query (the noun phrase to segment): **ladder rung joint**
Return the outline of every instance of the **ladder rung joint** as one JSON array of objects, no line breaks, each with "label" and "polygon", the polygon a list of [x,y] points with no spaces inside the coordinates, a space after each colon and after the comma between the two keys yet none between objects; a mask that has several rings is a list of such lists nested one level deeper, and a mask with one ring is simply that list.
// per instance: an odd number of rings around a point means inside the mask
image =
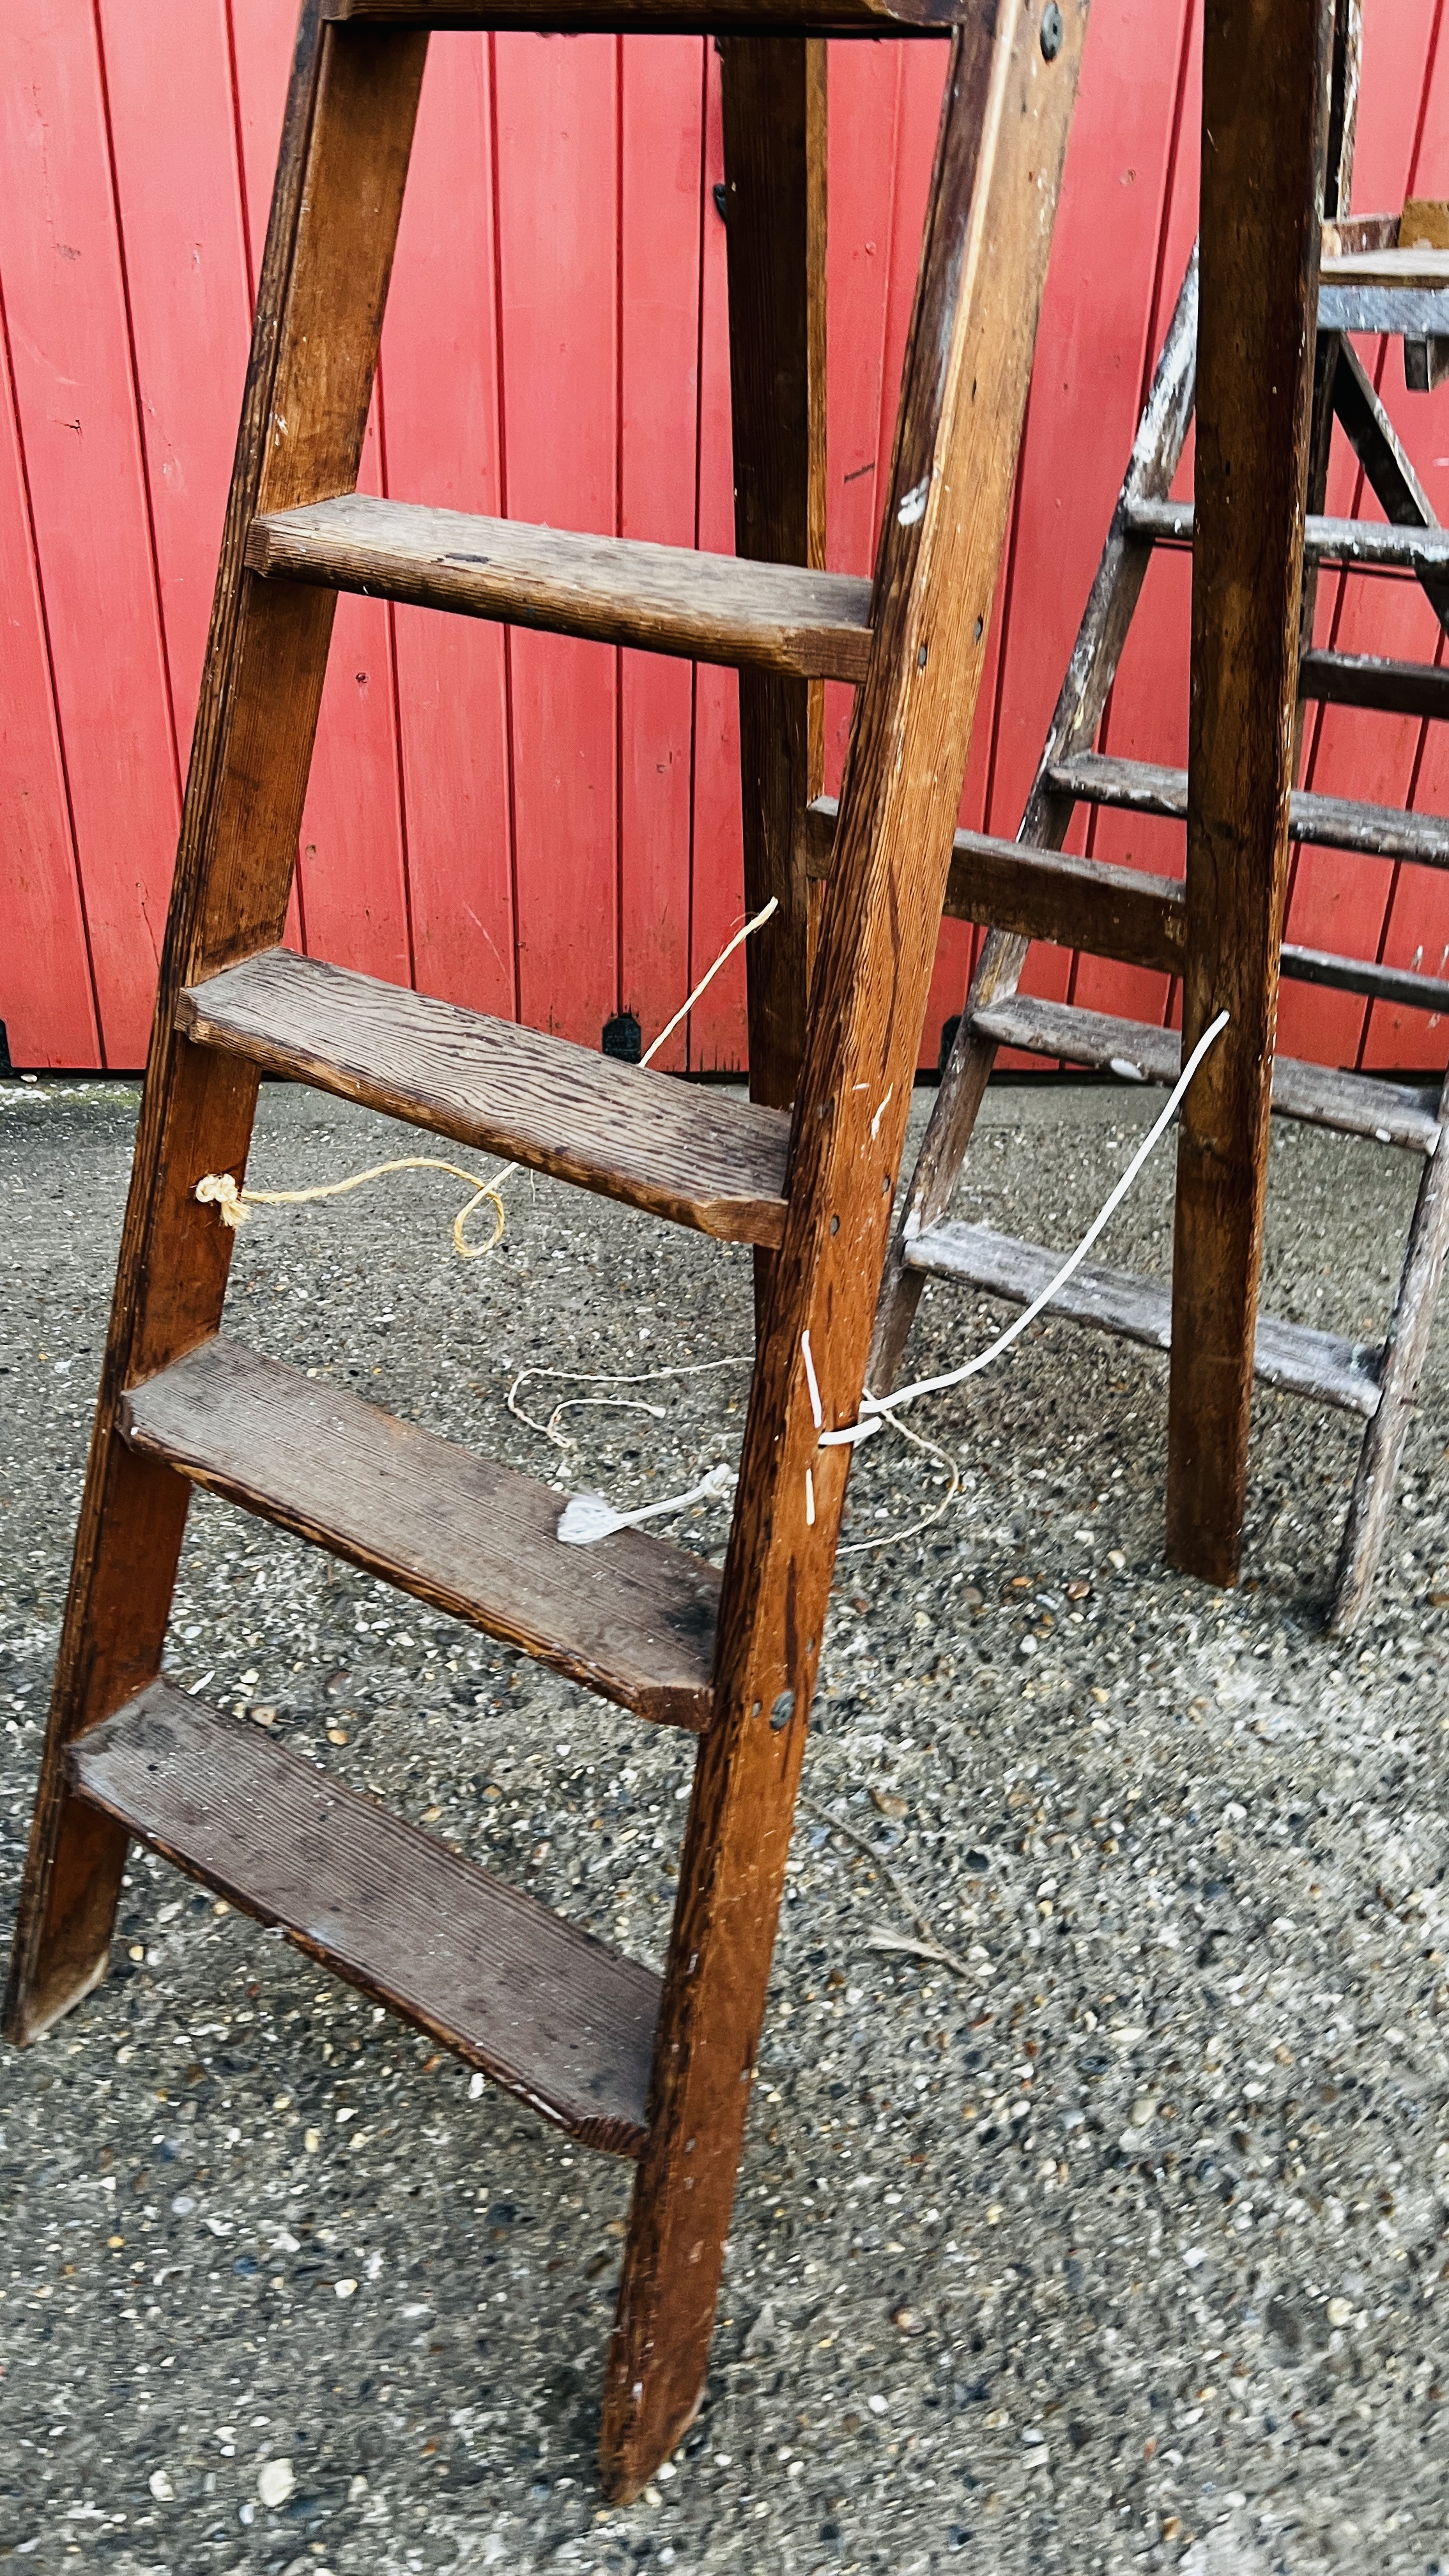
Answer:
[{"label": "ladder rung joint", "polygon": [[279,1926],[304,1952],[422,2029],[587,2145],[636,2156],[644,2144],[649,2074],[660,1982],[657,1976],[252,1727],[161,1679],[75,1743],[68,1764],[77,1792],[146,1844],[266,1926]]},{"label": "ladder rung joint", "polygon": [[639,1529],[622,1531],[590,1548],[563,1550],[555,1534],[567,1495],[383,1411],[326,1379],[315,1379],[218,1335],[124,1397],[121,1428],[130,1445],[223,1497],[524,1652],[591,1690],[651,1720],[702,1733],[712,1716],[711,1681],[719,1589],[717,1569],[679,1547]]},{"label": "ladder rung joint", "polygon": [[254,519],[247,537],[246,564],[259,574],[725,666],[759,666],[806,679],[863,680],[870,652],[871,583],[857,577],[623,538],[557,530],[355,493]]},{"label": "ladder rung joint", "polygon": [[596,1054],[581,1046],[279,948],[262,951],[181,994],[176,1023],[194,1041],[244,1056],[264,1068],[721,1239],[774,1246],[784,1231],[789,1114]]}]

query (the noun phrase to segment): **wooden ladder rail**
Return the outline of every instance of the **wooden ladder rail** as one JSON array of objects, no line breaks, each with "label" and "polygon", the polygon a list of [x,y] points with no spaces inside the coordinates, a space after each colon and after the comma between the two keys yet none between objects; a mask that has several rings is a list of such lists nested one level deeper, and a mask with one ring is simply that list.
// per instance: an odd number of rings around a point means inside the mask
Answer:
[{"label": "wooden ladder rail", "polygon": [[871,662],[855,710],[793,1123],[785,1233],[766,1286],[720,1613],[715,1720],[700,1745],[664,1983],[646,2145],[640,2158],[605,2394],[602,2453],[609,2492],[632,2496],[698,2410],[724,2252],[848,1473],[848,1449],[821,1449],[802,1345],[809,1334],[826,1429],[850,1424],[858,1409],[975,706],[1086,12],[1078,0],[1053,19],[1050,49],[1035,9],[974,18],[954,39],[873,594]]},{"label": "wooden ladder rail", "polygon": [[[786,965],[757,978],[750,1011],[767,1032],[760,1088],[800,1058],[790,1147],[778,1160],[769,1106],[731,1117],[740,1169],[698,1184],[676,1169],[657,1183],[635,1163],[612,1181],[596,1133],[585,1150],[553,1112],[529,1133],[534,1165],[770,1249],[761,1263],[758,1355],[723,1583],[677,1551],[648,1547],[665,1628],[676,1621],[665,1671],[498,1604],[507,1546],[487,1565],[465,1535],[521,1513],[545,1545],[555,1517],[529,1481],[314,1390],[357,1462],[315,1494],[289,1373],[220,1337],[231,1234],[195,1199],[197,1175],[243,1178],[261,1066],[495,1141],[523,1114],[541,1062],[556,1102],[570,1072],[556,1043],[519,1034],[510,1054],[522,1107],[502,1109],[477,1083],[510,1052],[496,1023],[397,995],[403,1037],[358,1071],[385,990],[280,948],[338,587],[364,585],[380,545],[391,591],[485,614],[509,613],[418,535],[419,515],[345,502],[355,485],[430,23],[486,24],[490,13],[446,0],[304,0],[220,564],[131,1190],[6,2007],[15,2040],[35,2038],[105,1973],[127,1840],[132,1831],[483,2066],[528,2090],[513,2032],[457,1991],[441,2005],[380,1939],[347,1881],[332,1886],[328,1932],[293,1892],[308,1832],[393,1883],[413,1927],[431,1902],[471,1928],[451,1959],[571,1962],[616,2035],[606,2101],[582,2101],[555,2053],[541,2101],[575,2136],[640,2159],[609,2364],[601,2468],[613,2495],[634,2496],[700,2402],[847,1475],[849,1450],[821,1449],[801,1343],[812,1336],[827,1427],[852,1421],[859,1400],[955,817],[966,765],[1088,3],[975,10],[931,0],[802,0],[795,11],[732,8],[726,73],[736,170],[769,34],[787,71],[764,107],[789,149],[744,214],[730,280],[746,343],[796,370],[788,435],[754,450],[766,498],[745,532],[766,563],[786,557],[803,502],[807,563],[817,540],[822,33],[940,27],[957,14],[868,631],[847,597],[839,636],[865,658],[802,1050],[778,996],[800,1013],[817,897],[808,882],[786,884]],[[501,1633],[643,1712],[701,1735],[663,1983],[158,1677],[192,1479]],[[542,622],[631,619],[665,650],[711,640],[656,590],[632,609],[620,549],[597,549],[591,606],[557,605],[590,549],[530,543],[552,604]],[[783,705],[791,748],[779,777],[757,784],[755,883],[777,891],[816,775],[809,695]],[[378,1493],[407,1448],[424,1481],[446,1479],[462,1541],[423,1566],[402,1531],[360,1515],[358,1478]],[[718,657],[781,672],[791,689],[839,667],[825,625],[805,644],[766,626],[714,639]],[[783,208],[807,278],[751,321],[749,263]],[[709,23],[704,3],[558,4],[549,23]],[[292,1821],[292,1858],[249,1834],[271,1799]],[[469,1087],[439,1092],[437,1066],[471,1049]],[[493,17],[535,25],[550,14],[525,0]]]}]

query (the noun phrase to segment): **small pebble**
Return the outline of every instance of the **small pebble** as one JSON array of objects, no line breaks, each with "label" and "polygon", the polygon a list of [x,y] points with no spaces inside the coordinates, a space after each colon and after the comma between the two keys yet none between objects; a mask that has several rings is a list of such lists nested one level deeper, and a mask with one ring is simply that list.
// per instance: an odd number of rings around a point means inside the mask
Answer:
[{"label": "small pebble", "polygon": [[174,2500],[175,2492],[173,2481],[165,2469],[157,2469],[150,2474],[148,2481],[149,2492],[154,2499],[161,2502],[168,2502]]},{"label": "small pebble", "polygon": [[1353,2313],[1351,2302],[1342,2296],[1334,2296],[1328,2302],[1326,2311],[1329,2324],[1335,2328],[1345,2327],[1351,2322]]},{"label": "small pebble", "polygon": [[271,2510],[285,2503],[294,2491],[295,2477],[291,2461],[283,2457],[270,2459],[262,2464],[257,2477],[257,2490],[261,2502]]}]

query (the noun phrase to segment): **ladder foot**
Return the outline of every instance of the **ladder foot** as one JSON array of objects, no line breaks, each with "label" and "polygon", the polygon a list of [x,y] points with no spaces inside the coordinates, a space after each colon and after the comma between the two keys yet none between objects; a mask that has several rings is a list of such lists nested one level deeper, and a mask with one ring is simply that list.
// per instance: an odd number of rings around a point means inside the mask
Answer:
[{"label": "ladder foot", "polygon": [[22,1896],[4,2015],[4,2036],[15,2046],[28,2046],[39,2040],[103,1981],[108,1972],[115,1913],[129,1839],[114,1823],[65,1794],[54,1836],[54,1857],[48,1871],[32,1849],[29,1886]]}]

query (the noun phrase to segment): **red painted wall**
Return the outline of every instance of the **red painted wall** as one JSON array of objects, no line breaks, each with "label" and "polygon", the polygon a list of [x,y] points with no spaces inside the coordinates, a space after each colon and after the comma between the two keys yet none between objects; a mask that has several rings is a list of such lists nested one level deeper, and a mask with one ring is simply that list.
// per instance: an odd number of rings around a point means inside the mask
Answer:
[{"label": "red painted wall", "polygon": [[[295,0],[6,0],[0,30],[0,1007],[15,1065],[130,1068],[142,1061],[292,32]],[[718,57],[701,41],[449,37],[434,39],[362,477],[369,490],[727,551],[732,535]],[[309,951],[597,1044],[603,1019],[627,1006],[651,1035],[676,1008],[742,913],[733,675],[351,598],[340,603],[291,926]],[[1195,224],[1197,0],[1096,0],[964,812],[968,822],[1014,830]],[[836,46],[831,62],[830,562],[868,571],[889,448],[945,56],[935,44]],[[1369,0],[1356,204],[1449,193],[1449,51],[1441,0]],[[1449,963],[1449,880],[1306,849],[1294,868],[1293,936],[1402,962]],[[1187,566],[1156,562],[1103,730],[1113,748],[1148,758],[1185,758]],[[1449,806],[1449,743],[1410,721],[1327,710],[1309,732],[1310,783],[1387,802]],[[1338,1063],[1442,1065],[1447,1034],[1434,1020],[1289,986],[1281,1013],[1287,1046]],[[1436,655],[1443,638],[1411,585],[1324,582],[1319,627],[1343,649]],[[1158,978],[1040,948],[1027,983],[1098,1006],[1171,1016],[1176,997]],[[1407,398],[1397,349],[1365,351],[1430,492],[1449,519],[1449,395]],[[738,1067],[744,1048],[743,964],[733,962],[664,1059],[700,1071]],[[1075,844],[1167,873],[1181,870],[1181,835],[1165,823],[1101,814]],[[944,930],[924,1055],[964,993],[972,934]],[[850,697],[830,690],[828,752],[837,775]],[[1339,455],[1331,507],[1356,506],[1356,477]]]}]

